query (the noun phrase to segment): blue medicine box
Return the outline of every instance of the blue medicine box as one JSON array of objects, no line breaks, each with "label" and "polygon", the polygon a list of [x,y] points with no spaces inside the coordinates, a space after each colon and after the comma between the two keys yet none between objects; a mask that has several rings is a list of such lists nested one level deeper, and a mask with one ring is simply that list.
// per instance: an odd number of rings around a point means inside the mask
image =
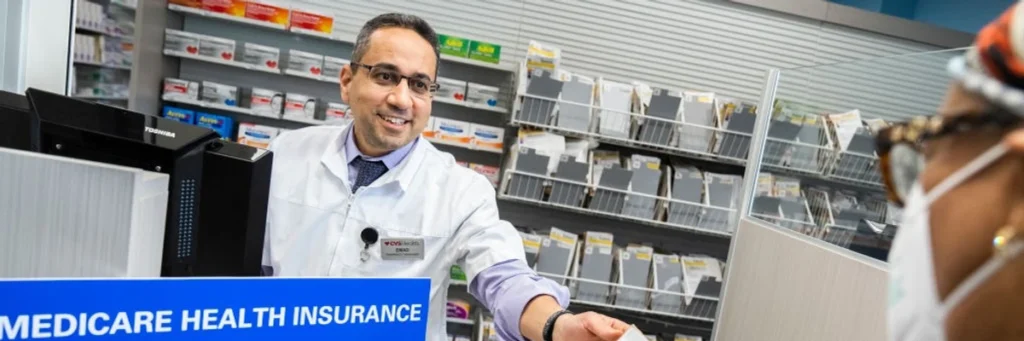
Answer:
[{"label": "blue medicine box", "polygon": [[234,122],[232,118],[225,116],[212,114],[201,112],[196,112],[196,120],[195,124],[198,126],[212,129],[221,135],[222,139],[230,139],[233,135]]},{"label": "blue medicine box", "polygon": [[178,121],[189,124],[195,124],[195,112],[191,110],[184,109],[171,106],[164,106],[162,116],[166,118]]}]

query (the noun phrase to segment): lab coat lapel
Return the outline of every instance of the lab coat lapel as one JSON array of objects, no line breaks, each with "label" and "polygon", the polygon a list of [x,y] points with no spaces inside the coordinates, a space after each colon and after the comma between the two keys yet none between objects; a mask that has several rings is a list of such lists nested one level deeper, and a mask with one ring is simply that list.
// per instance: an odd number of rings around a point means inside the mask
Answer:
[{"label": "lab coat lapel", "polygon": [[326,148],[321,158],[321,162],[327,169],[333,175],[346,185],[346,189],[350,189],[352,184],[349,183],[348,167],[344,147],[345,142],[350,129],[346,128],[342,130],[331,142]]}]

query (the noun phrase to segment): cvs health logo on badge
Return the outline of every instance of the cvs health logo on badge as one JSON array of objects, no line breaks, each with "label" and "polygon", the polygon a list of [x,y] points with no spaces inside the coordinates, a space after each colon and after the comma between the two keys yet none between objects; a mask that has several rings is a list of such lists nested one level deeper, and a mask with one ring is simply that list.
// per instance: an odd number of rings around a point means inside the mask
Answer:
[{"label": "cvs health logo on badge", "polygon": [[401,246],[402,244],[402,242],[397,240],[391,240],[387,241],[383,241],[384,245],[389,246]]}]

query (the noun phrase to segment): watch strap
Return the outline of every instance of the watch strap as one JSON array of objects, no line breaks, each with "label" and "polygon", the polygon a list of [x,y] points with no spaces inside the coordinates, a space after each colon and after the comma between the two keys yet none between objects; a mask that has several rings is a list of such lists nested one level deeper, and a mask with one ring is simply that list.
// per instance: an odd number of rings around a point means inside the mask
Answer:
[{"label": "watch strap", "polygon": [[571,312],[567,310],[562,310],[552,314],[547,320],[544,327],[542,335],[544,341],[553,341],[553,335],[555,323],[559,317],[563,316],[561,315],[571,314]]}]

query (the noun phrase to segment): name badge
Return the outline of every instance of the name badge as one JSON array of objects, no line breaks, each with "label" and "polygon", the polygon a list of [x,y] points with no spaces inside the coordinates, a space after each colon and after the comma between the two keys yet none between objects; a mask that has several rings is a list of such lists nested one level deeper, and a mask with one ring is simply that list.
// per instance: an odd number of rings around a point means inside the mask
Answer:
[{"label": "name badge", "polygon": [[420,260],[424,259],[424,238],[382,238],[381,247],[381,258],[384,260]]}]

